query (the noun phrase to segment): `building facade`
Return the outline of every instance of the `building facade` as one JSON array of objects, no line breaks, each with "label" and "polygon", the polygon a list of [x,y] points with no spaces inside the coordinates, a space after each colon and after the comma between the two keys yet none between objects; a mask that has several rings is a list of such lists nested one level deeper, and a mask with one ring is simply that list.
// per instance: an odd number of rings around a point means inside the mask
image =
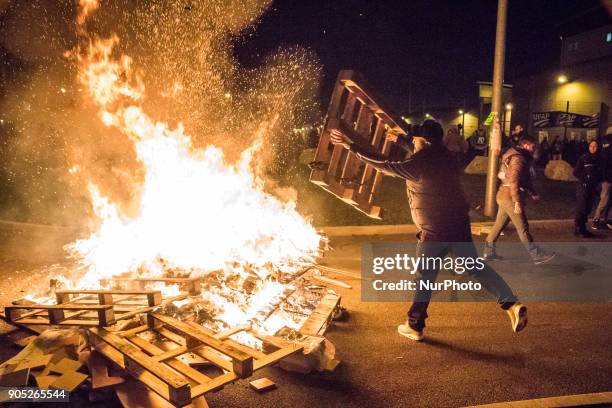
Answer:
[{"label": "building facade", "polygon": [[543,139],[553,140],[557,138],[578,139],[591,139],[601,135],[610,124],[609,108],[612,104],[612,23],[595,29],[562,38],[560,61],[559,67],[534,75],[516,80],[514,84],[513,94],[514,122],[526,123],[530,134]]}]

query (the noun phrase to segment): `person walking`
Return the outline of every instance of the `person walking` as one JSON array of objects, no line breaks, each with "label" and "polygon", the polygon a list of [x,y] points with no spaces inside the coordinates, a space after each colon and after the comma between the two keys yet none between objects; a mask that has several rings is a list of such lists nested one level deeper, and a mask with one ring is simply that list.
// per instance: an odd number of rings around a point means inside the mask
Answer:
[{"label": "person walking", "polygon": [[457,163],[461,166],[464,164],[464,158],[466,153],[468,149],[468,143],[459,133],[455,127],[450,127],[445,135],[443,140],[444,144],[449,151],[455,158]]},{"label": "person walking", "polygon": [[486,239],[483,257],[488,260],[497,260],[504,259],[496,253],[496,241],[511,220],[514,224],[520,240],[526,248],[535,264],[543,264],[554,258],[555,253],[546,253],[536,245],[530,232],[525,207],[526,194],[535,200],[539,200],[539,196],[533,187],[531,165],[535,148],[535,141],[531,136],[525,135],[519,141],[517,146],[509,149],[502,155],[502,168],[500,174],[502,181],[496,196],[496,201],[498,205],[496,220]]},{"label": "person walking", "polygon": [[[389,175],[405,179],[409,204],[413,221],[418,228],[417,257],[445,257],[449,252],[456,256],[476,259],[478,255],[472,239],[469,215],[469,207],[460,183],[460,171],[451,154],[443,144],[443,130],[439,123],[432,120],[427,120],[420,126],[413,128],[411,141],[414,153],[409,158],[399,161],[391,161],[375,152],[368,145],[355,143],[339,131],[332,131],[331,140],[334,144],[346,147],[362,161]],[[505,281],[488,264],[484,263],[483,270],[473,269],[466,272],[481,283],[483,287],[496,298],[502,309],[507,311],[513,331],[518,332],[524,329],[527,323],[527,308],[521,304]],[[416,289],[411,307],[408,311],[407,322],[398,326],[398,334],[416,341],[423,340],[428,308],[432,294],[431,290],[423,289],[421,283],[432,283],[436,280],[438,272],[435,262],[427,268],[421,268],[417,273]]]},{"label": "person walking", "polygon": [[607,230],[612,229],[612,222],[610,219],[610,210],[612,207],[611,193],[612,179],[612,127],[608,127],[606,134],[602,139],[601,156],[601,160],[603,175],[603,180],[601,184],[601,188],[599,202],[594,214],[594,220],[592,225],[593,229],[600,230]]},{"label": "person walking", "polygon": [[588,152],[579,157],[573,173],[578,180],[576,191],[576,199],[575,228],[574,235],[586,238],[591,238],[596,237],[587,228],[588,215],[590,214],[597,192],[597,188],[603,177],[603,172],[601,156],[598,154],[599,146],[597,140],[592,140],[588,146]]}]

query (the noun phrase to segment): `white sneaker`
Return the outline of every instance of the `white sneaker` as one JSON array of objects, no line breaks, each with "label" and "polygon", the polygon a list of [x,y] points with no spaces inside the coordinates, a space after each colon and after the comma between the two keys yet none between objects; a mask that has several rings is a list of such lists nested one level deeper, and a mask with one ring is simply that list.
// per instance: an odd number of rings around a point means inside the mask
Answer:
[{"label": "white sneaker", "polygon": [[424,337],[423,331],[418,331],[411,328],[408,323],[397,326],[399,327],[398,328],[398,333],[402,336],[406,337],[414,341],[421,341],[425,338]]},{"label": "white sneaker", "polygon": [[518,332],[522,331],[526,326],[528,321],[527,316],[527,310],[526,306],[522,305],[523,304],[517,302],[512,306],[506,310],[510,318],[513,331]]}]

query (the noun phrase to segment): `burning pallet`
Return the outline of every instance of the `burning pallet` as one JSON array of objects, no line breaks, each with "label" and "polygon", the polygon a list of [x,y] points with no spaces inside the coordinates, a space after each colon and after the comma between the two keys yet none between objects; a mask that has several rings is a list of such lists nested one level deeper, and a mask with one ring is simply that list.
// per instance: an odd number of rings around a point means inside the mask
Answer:
[{"label": "burning pallet", "polygon": [[310,165],[312,169],[310,177],[311,181],[372,218],[382,219],[382,209],[377,203],[376,195],[382,181],[383,174],[369,165],[365,165],[352,153],[342,146],[335,146],[331,143],[330,136],[333,130],[340,131],[356,143],[366,145],[385,156],[389,155],[394,145],[398,143],[405,132],[395,120],[387,112],[391,111],[387,108],[383,109],[380,101],[358,73],[350,70],[344,70],[339,73],[332,95],[327,115],[327,120],[321,134],[314,161]]},{"label": "burning pallet", "polygon": [[4,315],[0,316],[9,323],[17,326],[46,325],[72,326],[87,327],[93,326],[104,327],[113,325],[122,320],[130,319],[140,314],[153,310],[173,301],[184,299],[189,295],[183,293],[164,300],[160,291],[146,290],[142,291],[118,290],[57,290],[55,294],[57,304],[39,304],[21,299],[13,302],[12,306],[6,306]]}]

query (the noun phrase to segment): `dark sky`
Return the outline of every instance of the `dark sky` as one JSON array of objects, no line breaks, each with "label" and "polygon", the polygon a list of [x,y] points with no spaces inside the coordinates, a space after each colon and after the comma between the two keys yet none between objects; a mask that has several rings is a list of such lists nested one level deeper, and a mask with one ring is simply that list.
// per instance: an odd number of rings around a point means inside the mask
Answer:
[{"label": "dark sky", "polygon": [[[275,0],[273,7],[264,17],[254,36],[235,50],[241,61],[248,63],[283,44],[300,44],[314,50],[322,62],[325,76],[321,98],[325,105],[338,70],[346,68],[358,69],[380,91],[398,112],[407,112],[410,88],[413,111],[422,108],[424,97],[428,106],[460,106],[465,97],[468,104],[476,102],[477,92],[475,81],[491,81],[492,72],[497,6],[496,0],[465,0],[461,1],[415,0]],[[567,26],[567,20],[586,11],[604,13],[599,0],[509,0],[505,81],[511,84],[513,78],[558,65],[560,45],[559,33]]]}]

